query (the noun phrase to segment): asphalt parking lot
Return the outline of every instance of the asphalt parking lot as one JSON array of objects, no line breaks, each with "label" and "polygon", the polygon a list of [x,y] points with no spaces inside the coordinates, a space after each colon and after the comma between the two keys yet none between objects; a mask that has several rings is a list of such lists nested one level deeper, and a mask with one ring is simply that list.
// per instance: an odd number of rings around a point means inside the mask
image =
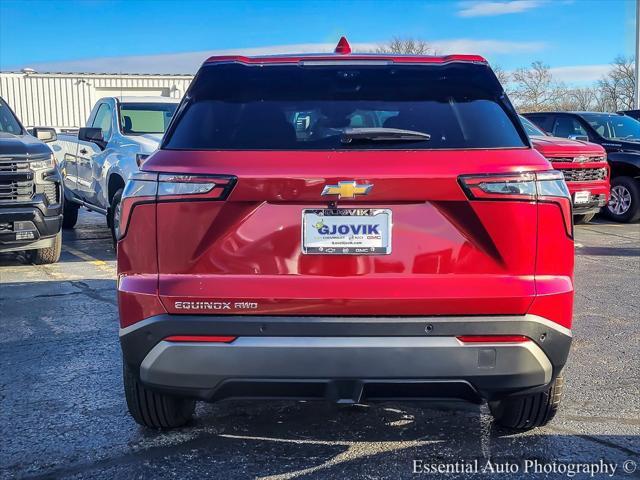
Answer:
[{"label": "asphalt parking lot", "polygon": [[[565,372],[567,383],[562,410],[551,426],[518,434],[493,428],[487,408],[461,404],[394,403],[344,408],[322,403],[288,402],[253,403],[236,401],[199,405],[193,426],[169,432],[145,431],[127,415],[122,388],[115,281],[115,257],[103,217],[82,211],[76,230],[65,232],[62,260],[56,265],[36,266],[27,264],[23,255],[0,255],[0,357],[2,361],[0,395],[0,474],[1,478],[393,478],[415,477],[413,460],[444,464],[492,460],[494,464],[519,463],[520,471],[505,474],[487,472],[468,477],[523,478],[522,459],[535,459],[541,464],[606,462],[618,465],[614,478],[640,478],[640,464],[634,473],[623,472],[624,461],[640,462],[640,226],[601,222],[576,228],[576,296],[573,350]],[[551,474],[549,478],[568,478],[564,473]]]}]

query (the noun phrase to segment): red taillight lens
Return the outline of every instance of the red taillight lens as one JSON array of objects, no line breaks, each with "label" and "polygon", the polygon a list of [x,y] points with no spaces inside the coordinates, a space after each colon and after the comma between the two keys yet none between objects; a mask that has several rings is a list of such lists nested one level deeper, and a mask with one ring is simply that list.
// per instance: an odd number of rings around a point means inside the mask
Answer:
[{"label": "red taillight lens", "polygon": [[212,175],[160,174],[145,172],[137,172],[127,183],[122,195],[119,213],[114,220],[118,222],[118,240],[126,234],[129,219],[134,206],[141,203],[198,200],[225,200],[235,185],[236,177]]},{"label": "red taillight lens", "polygon": [[559,206],[562,212],[567,235],[573,238],[573,226],[571,197],[562,172],[553,170],[540,172],[527,172],[511,174],[464,175],[459,177],[459,181],[467,196],[471,200],[487,200],[494,201],[498,200],[544,202],[553,203]]},{"label": "red taillight lens", "polygon": [[519,335],[464,335],[456,337],[456,338],[463,343],[521,343],[526,342],[531,340],[528,337]]},{"label": "red taillight lens", "polygon": [[170,336],[165,338],[164,341],[175,342],[192,342],[215,343],[230,343],[234,341],[238,337],[232,336],[218,336],[196,335],[177,335],[175,336]]}]

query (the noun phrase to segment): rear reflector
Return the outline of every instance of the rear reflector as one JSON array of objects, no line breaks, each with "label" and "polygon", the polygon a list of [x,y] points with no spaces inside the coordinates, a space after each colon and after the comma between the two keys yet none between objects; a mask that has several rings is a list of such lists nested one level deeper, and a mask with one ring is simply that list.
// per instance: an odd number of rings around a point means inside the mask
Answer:
[{"label": "rear reflector", "polygon": [[192,342],[215,343],[229,343],[234,341],[238,337],[230,336],[206,336],[178,335],[176,336],[165,337],[164,341],[177,342]]},{"label": "rear reflector", "polygon": [[517,335],[465,335],[456,337],[460,341],[464,343],[521,343],[525,342],[530,341],[529,337]]}]

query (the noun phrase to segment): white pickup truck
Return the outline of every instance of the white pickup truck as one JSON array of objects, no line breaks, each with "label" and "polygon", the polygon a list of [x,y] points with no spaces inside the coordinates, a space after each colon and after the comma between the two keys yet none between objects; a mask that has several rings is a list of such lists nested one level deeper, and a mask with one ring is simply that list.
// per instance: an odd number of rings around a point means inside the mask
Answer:
[{"label": "white pickup truck", "polygon": [[137,172],[142,161],[156,150],[180,100],[163,97],[106,97],[97,101],[84,128],[80,128],[77,135],[60,133],[57,137],[57,141],[51,144],[63,177],[65,198],[64,207],[63,228],[73,228],[77,220],[78,208],[82,206],[105,215],[115,239],[114,217],[117,213],[123,188],[132,174]]}]

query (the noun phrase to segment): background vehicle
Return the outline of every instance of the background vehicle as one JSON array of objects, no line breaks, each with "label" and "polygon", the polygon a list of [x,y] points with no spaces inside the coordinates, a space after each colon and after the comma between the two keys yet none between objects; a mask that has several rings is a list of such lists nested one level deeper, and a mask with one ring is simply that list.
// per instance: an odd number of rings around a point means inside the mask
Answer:
[{"label": "background vehicle", "polygon": [[522,114],[543,130],[554,136],[593,142],[605,148],[611,171],[611,200],[605,211],[611,219],[622,222],[628,222],[640,219],[640,123],[629,116],[618,114],[595,112],[538,112]]},{"label": "background vehicle", "polygon": [[89,209],[106,215],[108,224],[115,238],[114,226],[119,223],[113,219],[118,215],[121,194],[125,184],[132,174],[139,171],[139,164],[156,149],[163,134],[178,104],[178,100],[164,97],[107,97],[98,100],[91,112],[85,128],[80,128],[77,135],[59,134],[58,139],[52,146],[61,168],[65,189],[64,228],[73,228],[77,220],[78,208],[83,206]]},{"label": "background vehicle", "polygon": [[640,120],[640,110],[629,110],[625,111],[621,111],[617,113],[624,114],[633,118],[636,120]]},{"label": "background vehicle", "polygon": [[481,56],[435,56],[352,55],[344,38],[333,55],[258,57],[213,57],[202,66],[160,148],[128,183],[124,191],[118,252],[118,288],[125,391],[130,413],[138,423],[158,428],[182,425],[193,415],[193,399],[210,400],[232,397],[267,398],[328,398],[343,404],[381,399],[459,398],[476,402],[487,400],[498,423],[515,428],[529,428],[549,422],[558,407],[562,386],[561,370],[570,351],[573,292],[573,234],[569,193],[561,173],[550,170],[549,162],[533,148],[495,75]]},{"label": "background vehicle", "polygon": [[31,260],[37,264],[57,263],[61,253],[62,193],[61,180],[52,151],[44,142],[50,142],[56,139],[55,130],[41,127],[35,128],[32,135],[25,129],[4,100],[0,97],[0,252],[29,251]]},{"label": "background vehicle", "polygon": [[609,170],[605,150],[599,145],[582,141],[549,136],[524,117],[520,117],[523,125],[535,149],[544,155],[552,164],[555,169],[563,172],[568,187],[572,197],[574,218],[575,223],[587,223],[608,203],[610,195]]}]

